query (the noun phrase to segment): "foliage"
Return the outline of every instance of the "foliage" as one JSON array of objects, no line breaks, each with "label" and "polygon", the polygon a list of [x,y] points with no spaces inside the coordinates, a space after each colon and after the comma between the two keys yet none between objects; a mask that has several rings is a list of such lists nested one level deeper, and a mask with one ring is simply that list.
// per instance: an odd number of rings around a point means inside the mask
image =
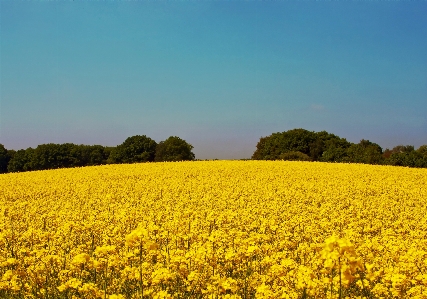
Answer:
[{"label": "foliage", "polygon": [[343,162],[345,157],[346,157],[346,149],[339,147],[333,147],[324,151],[320,159],[320,161],[325,162]]},{"label": "foliage", "polygon": [[389,165],[400,166],[414,167],[421,168],[427,168],[427,145],[422,145],[415,151],[414,146],[410,145],[399,145],[390,150],[386,149],[383,155],[385,159],[384,163]]},{"label": "foliage", "polygon": [[137,135],[135,136],[129,137],[120,145],[119,145],[111,151],[108,161],[110,163],[131,163],[146,162],[150,162],[154,161],[157,144],[154,140],[150,138],[145,135]]},{"label": "foliage", "polygon": [[[333,157],[339,157],[340,150],[345,150],[352,144],[344,138],[340,138],[339,136],[329,133],[325,131],[321,131],[316,133],[316,140],[315,144],[312,144],[310,152],[312,157],[313,161],[330,161],[328,160],[323,160],[325,151],[329,151],[330,153],[334,153]],[[337,162],[339,161],[332,160],[329,162]],[[312,154],[316,152],[318,154]]]},{"label": "foliage", "polygon": [[[384,164],[397,166],[418,167],[427,167],[427,145],[423,145],[416,151],[412,145],[398,145],[391,150],[387,149],[383,152],[382,148],[377,144],[363,139],[357,144],[349,142],[345,139],[325,131],[317,132],[313,132],[302,129],[295,129],[279,133],[273,133],[271,136],[261,137],[252,156],[252,160],[296,160],[330,162],[353,163],[376,164]],[[298,152],[302,154],[294,154]]]},{"label": "foliage", "polygon": [[52,143],[39,145],[35,148],[30,164],[31,164],[31,169],[36,170],[53,169],[67,167],[71,167],[77,161],[70,154],[71,151],[74,145],[70,143],[62,144],[55,144]]},{"label": "foliage", "polygon": [[422,156],[427,157],[427,145],[424,145],[420,146],[417,150],[417,152],[421,154]]},{"label": "foliage", "polygon": [[280,159],[279,156],[284,153],[293,151],[294,152],[300,152],[307,155],[310,155],[310,144],[316,141],[316,136],[314,132],[308,131],[304,129],[294,129],[285,132],[279,133],[274,133],[267,137],[261,138],[261,139],[257,146],[257,150],[255,152],[252,157],[253,159],[268,160],[275,160]]},{"label": "foliage", "polygon": [[34,170],[41,170],[61,168],[86,166],[106,164],[109,152],[102,146],[98,145],[89,146],[85,145],[76,145],[71,143],[59,144],[50,143],[37,146],[35,149],[31,148],[24,150],[17,150],[9,162],[8,167],[8,172],[18,172]]},{"label": "foliage", "polygon": [[11,156],[7,149],[5,148],[3,144],[0,144],[0,173],[6,173],[7,171],[7,166],[11,158]]},{"label": "foliage", "polygon": [[346,156],[342,161],[349,162],[357,163],[374,164],[381,164],[383,160],[382,152],[382,148],[378,144],[370,142],[371,141],[362,139],[358,144],[353,144],[348,148],[346,152]]},{"label": "foliage", "polygon": [[[195,156],[192,151],[193,146],[180,138],[172,136],[158,144],[150,138],[144,135],[138,135],[127,138],[121,145],[115,147],[106,147],[99,145],[76,145],[71,143],[59,144],[52,143],[39,145],[35,149],[31,148],[24,150],[7,150],[0,143],[0,173],[75,167],[91,166],[106,164],[163,161],[176,161],[195,160]],[[252,156],[251,160],[288,160],[378,164],[424,168],[427,167],[427,145],[422,146],[416,150],[410,145],[398,145],[391,150],[387,149],[383,152],[381,147],[377,144],[363,139],[356,145],[343,138],[325,131],[314,132],[299,128],[283,132],[278,132],[266,137],[261,137]]]},{"label": "foliage", "polygon": [[73,160],[73,166],[89,166],[106,164],[111,150],[107,149],[107,148],[100,145],[95,145],[91,146],[85,145],[78,145],[80,146],[75,146],[71,149],[70,154]]},{"label": "foliage", "polygon": [[330,137],[324,141],[324,145],[322,154],[319,159],[320,161],[327,162],[342,162],[346,159],[347,155],[347,151],[351,144],[345,138],[341,138],[335,135],[329,134]]},{"label": "foliage", "polygon": [[414,147],[415,146],[409,145],[405,145],[407,146],[401,145],[399,145],[397,146],[392,149],[392,153],[409,153],[415,150]]},{"label": "foliage", "polygon": [[195,159],[194,153],[192,152],[193,146],[189,144],[184,140],[176,136],[172,136],[165,140],[166,141],[161,141],[157,146],[156,150],[155,159],[156,162],[167,161],[190,161]]},{"label": "foliage", "polygon": [[25,150],[23,149],[16,151],[11,159],[8,164],[8,172],[17,172],[28,171],[33,170],[32,165],[33,156],[34,152],[34,149],[30,147]]},{"label": "foliage", "polygon": [[265,144],[270,142],[270,138],[272,138],[272,136],[267,136],[269,137],[261,137],[259,141],[256,146],[256,150],[253,154],[251,158],[254,160],[264,160],[264,159],[266,156],[266,149],[267,145]]},{"label": "foliage", "polygon": [[[350,145],[346,140],[335,135],[325,131],[317,132],[313,132],[303,129],[295,129],[279,133],[273,133],[272,135],[265,137],[261,137],[256,147],[258,147],[251,158],[255,160],[275,160],[280,159],[280,156],[289,152],[300,152],[310,157],[311,161],[317,161],[340,162],[343,157],[342,152],[346,150]],[[323,154],[327,151],[326,155]]]},{"label": "foliage", "polygon": [[296,151],[289,151],[291,152],[282,153],[279,157],[280,160],[297,161],[311,161],[311,158],[307,155],[303,153]]},{"label": "foliage", "polygon": [[[76,145],[71,143],[59,144],[53,144],[53,143],[38,145],[35,149],[31,148],[25,150],[11,151],[7,151],[1,144],[0,149],[0,172],[18,172],[34,170],[41,170],[63,168],[89,166],[100,165],[110,163],[125,163],[148,162],[153,162],[156,154],[157,143],[149,137],[136,135],[128,138],[120,145],[116,147],[106,147],[99,145]],[[194,160],[193,146],[181,139],[173,136],[162,142],[157,152],[158,157],[158,161],[171,161]]]},{"label": "foliage", "polygon": [[0,298],[125,299],[132,298],[261,298],[424,298],[427,285],[427,220],[427,170],[357,164],[307,163],[279,161],[212,161],[208,162],[155,163],[99,166],[0,175]]},{"label": "foliage", "polygon": [[403,152],[393,153],[390,157],[387,162],[389,165],[414,167],[423,168],[427,167],[427,156],[426,156],[419,152],[414,150],[415,151],[407,152]]}]

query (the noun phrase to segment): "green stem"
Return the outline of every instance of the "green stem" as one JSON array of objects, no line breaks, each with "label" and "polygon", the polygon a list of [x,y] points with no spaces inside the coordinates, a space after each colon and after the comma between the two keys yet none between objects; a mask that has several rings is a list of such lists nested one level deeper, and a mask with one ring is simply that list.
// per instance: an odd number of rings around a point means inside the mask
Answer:
[{"label": "green stem", "polygon": [[339,299],[342,299],[342,284],[341,269],[340,256],[339,259],[339,284],[340,282],[339,289]]}]

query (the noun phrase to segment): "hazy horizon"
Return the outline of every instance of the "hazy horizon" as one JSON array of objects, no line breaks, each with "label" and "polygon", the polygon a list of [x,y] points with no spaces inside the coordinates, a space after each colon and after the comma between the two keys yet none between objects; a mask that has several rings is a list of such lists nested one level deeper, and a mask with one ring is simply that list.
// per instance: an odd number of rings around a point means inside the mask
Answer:
[{"label": "hazy horizon", "polygon": [[237,159],[250,158],[260,137],[300,127],[312,131],[327,131],[355,143],[367,138],[385,149],[401,144],[419,146],[427,142],[427,1],[352,1],[271,1],[185,1],[46,1],[34,2],[0,1],[0,142],[8,149],[23,149],[45,143],[99,144],[106,146],[116,146],[132,135],[146,135],[159,142],[171,136],[178,136],[192,144],[197,159]]}]

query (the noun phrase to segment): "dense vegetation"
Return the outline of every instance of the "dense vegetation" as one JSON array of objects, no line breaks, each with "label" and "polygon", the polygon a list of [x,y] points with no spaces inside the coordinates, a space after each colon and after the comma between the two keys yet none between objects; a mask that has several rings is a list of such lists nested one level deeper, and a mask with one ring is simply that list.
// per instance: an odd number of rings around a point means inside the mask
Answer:
[{"label": "dense vegetation", "polygon": [[355,144],[350,142],[345,139],[325,131],[315,132],[302,129],[294,129],[288,131],[275,133],[266,137],[261,137],[257,145],[257,148],[252,157],[255,160],[292,160],[353,163],[376,164],[382,164],[399,166],[418,167],[427,167],[427,145],[424,145],[415,151],[414,146],[406,146],[400,145],[390,149],[383,150],[379,145],[368,140],[362,139],[359,143]]},{"label": "dense vegetation", "polygon": [[[36,147],[18,150],[8,150],[0,143],[0,173],[75,167],[110,164],[171,161],[190,161],[196,158],[192,151],[193,146],[181,138],[173,136],[159,143],[144,135],[137,135],[128,138],[121,144],[115,147],[107,147],[99,145],[76,145],[71,143],[59,144],[43,144]],[[325,131],[315,132],[302,129],[294,129],[289,131],[274,133],[266,137],[261,137],[252,156],[252,160],[287,160],[377,164],[423,168],[427,168],[427,145],[423,145],[416,150],[412,145],[399,145],[391,149],[383,150],[378,144],[363,139],[357,144],[352,143],[343,138]]]},{"label": "dense vegetation", "polygon": [[195,158],[193,151],[192,153],[193,146],[188,144],[185,140],[180,139],[180,138],[175,136],[171,136],[166,140],[159,143],[156,148],[155,159],[153,160],[157,162],[166,161],[173,161],[194,160]]},{"label": "dense vegetation", "polygon": [[70,143],[60,144],[45,144],[39,145],[35,148],[22,149],[17,151],[4,149],[4,145],[0,144],[0,173],[11,172],[17,172],[63,168],[89,166],[107,164],[134,163],[141,162],[166,161],[173,161],[194,160],[194,155],[191,150],[194,147],[178,137],[172,136],[158,144],[152,139],[144,135],[142,136],[137,135],[128,138],[121,144],[115,147],[106,147],[99,145],[78,145]]}]

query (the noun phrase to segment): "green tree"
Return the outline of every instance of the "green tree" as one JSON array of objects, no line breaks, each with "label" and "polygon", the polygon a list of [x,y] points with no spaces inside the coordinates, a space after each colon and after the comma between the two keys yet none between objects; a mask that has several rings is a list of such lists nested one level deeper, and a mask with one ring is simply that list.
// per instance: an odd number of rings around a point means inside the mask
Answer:
[{"label": "green tree", "polygon": [[310,152],[313,153],[313,150],[316,154],[315,155],[311,154],[311,156],[314,161],[337,162],[341,162],[345,157],[346,149],[352,144],[344,138],[340,138],[339,136],[329,133],[325,131],[320,132],[316,133],[316,138],[317,138],[315,147],[311,146]]},{"label": "green tree", "polygon": [[116,149],[116,147],[109,146],[105,146],[103,152],[104,150],[105,163],[110,163],[110,158],[109,158],[112,151]]},{"label": "green tree", "polygon": [[383,155],[384,158],[387,159],[391,157],[391,155],[398,153],[409,153],[415,150],[413,145],[399,145],[397,146],[396,146],[391,150],[387,148],[384,152]]},{"label": "green tree", "polygon": [[271,160],[278,159],[279,155],[282,154],[282,150],[283,146],[281,145],[283,142],[283,134],[278,132],[266,137],[261,137],[259,141],[256,146],[256,151],[252,154],[252,159],[259,160]]},{"label": "green tree", "polygon": [[79,156],[72,156],[71,153],[76,146],[72,143],[56,144],[50,143],[46,144],[38,145],[35,149],[31,159],[31,168],[34,170],[40,170],[51,169],[64,168],[76,166],[79,164]]},{"label": "green tree", "polygon": [[387,159],[387,164],[395,166],[417,167],[422,168],[426,168],[427,166],[427,157],[416,151],[412,151],[414,152],[404,152],[396,153],[392,154],[388,160]]},{"label": "green tree", "polygon": [[391,150],[392,155],[394,153],[409,153],[415,150],[413,145],[405,145],[407,146],[401,145],[399,145],[395,147]]},{"label": "green tree", "polygon": [[383,160],[383,156],[382,149],[378,144],[370,142],[371,141],[362,139],[358,144],[353,144],[346,150],[347,157],[342,160],[345,162],[361,163],[370,164],[382,164]]},{"label": "green tree", "polygon": [[390,150],[391,154],[387,160],[386,158],[386,164],[397,166],[418,167],[423,168],[427,167],[427,145],[423,145],[417,150],[414,149],[414,146],[409,145],[405,146],[399,145]]},{"label": "green tree", "polygon": [[296,151],[292,151],[281,154],[279,157],[279,159],[283,160],[294,161],[311,161],[311,158],[307,155],[303,153]]},{"label": "green tree", "polygon": [[17,172],[28,171],[33,170],[31,163],[33,158],[34,150],[32,147],[25,149],[26,150],[23,149],[16,151],[10,160],[8,164],[8,172]]},{"label": "green tree", "polygon": [[418,152],[425,157],[427,157],[427,145],[423,145],[421,146],[417,149],[417,153]]},{"label": "green tree", "polygon": [[99,165],[106,164],[110,152],[106,150],[106,148],[100,145],[92,145],[94,146],[89,146],[89,152],[90,150],[89,159],[87,165]]},{"label": "green tree", "polygon": [[111,150],[110,155],[109,153],[108,163],[129,163],[146,162],[150,162],[154,161],[156,151],[157,143],[152,139],[144,135],[137,135],[128,138],[120,145],[115,148]]},{"label": "green tree", "polygon": [[252,159],[267,160],[273,160],[280,159],[280,155],[289,152],[300,152],[307,155],[318,155],[317,150],[315,153],[314,149],[310,154],[310,145],[313,146],[313,145],[318,146],[316,143],[316,133],[301,128],[299,129],[295,129],[283,132],[273,133],[272,135],[265,137],[261,137],[260,141],[257,145],[257,150],[253,153]]},{"label": "green tree", "polygon": [[[279,133],[273,133],[272,135],[265,137],[261,137],[256,147],[257,148],[252,157],[252,159],[259,160],[273,160],[280,159],[281,155],[290,152],[299,152],[310,157],[310,160],[315,161],[323,160],[330,161],[335,161],[343,156],[342,152],[351,145],[346,140],[325,131],[318,132],[314,132],[303,129],[295,129]],[[328,154],[324,156],[325,150],[329,150]],[[338,147],[344,150],[335,149]]]},{"label": "green tree", "polygon": [[194,153],[192,152],[193,146],[184,140],[176,136],[172,136],[165,140],[166,141],[161,141],[157,146],[155,158],[155,161],[159,162],[162,161],[191,161],[195,159]]},{"label": "green tree", "polygon": [[7,168],[9,162],[11,158],[11,155],[7,149],[5,148],[3,144],[0,144],[0,173],[5,173],[8,171]]},{"label": "green tree", "polygon": [[347,152],[347,150],[352,144],[345,139],[346,138],[341,138],[337,136],[335,138],[331,138],[325,141],[324,152],[323,151],[321,158],[320,156],[320,161],[327,162],[342,162],[348,159]]},{"label": "green tree", "polygon": [[35,170],[40,170],[62,168],[77,167],[106,164],[111,149],[98,145],[94,145],[90,146],[86,145],[76,145],[71,143],[57,144],[50,143],[39,145],[35,149],[29,148],[25,150],[20,150],[16,152],[10,150],[11,158],[8,165],[8,172],[17,172]]},{"label": "green tree", "polygon": [[261,137],[259,142],[257,143],[255,152],[254,153],[251,158],[251,159],[256,160],[263,160],[264,158],[264,150],[268,141],[268,139],[271,137]]},{"label": "green tree", "polygon": [[71,150],[70,155],[74,162],[71,166],[89,166],[107,164],[107,160],[109,156],[110,152],[104,147],[100,145],[75,145]]}]

